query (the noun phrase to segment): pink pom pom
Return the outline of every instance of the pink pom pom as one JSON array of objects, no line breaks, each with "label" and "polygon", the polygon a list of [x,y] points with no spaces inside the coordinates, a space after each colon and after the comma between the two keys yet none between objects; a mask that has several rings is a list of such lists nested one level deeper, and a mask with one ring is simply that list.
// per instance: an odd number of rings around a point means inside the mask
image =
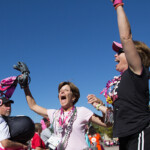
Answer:
[{"label": "pink pom pom", "polygon": [[45,123],[42,119],[41,121],[42,129],[43,131],[46,127]]}]

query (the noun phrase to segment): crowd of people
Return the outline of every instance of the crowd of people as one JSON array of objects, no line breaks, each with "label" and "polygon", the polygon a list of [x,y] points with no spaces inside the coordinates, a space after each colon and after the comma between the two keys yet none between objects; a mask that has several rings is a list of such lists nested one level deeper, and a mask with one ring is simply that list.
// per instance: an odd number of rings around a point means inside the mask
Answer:
[{"label": "crowd of people", "polygon": [[[43,119],[45,127],[42,132],[42,124],[40,123],[33,124],[28,119],[28,126],[19,131],[19,122],[17,125],[16,131],[21,140],[24,129],[28,129],[29,126],[32,126],[32,135],[27,135],[30,139],[30,144],[32,149],[76,150],[86,150],[94,148],[100,150],[104,149],[102,148],[99,142],[101,138],[99,134],[95,132],[94,128],[89,128],[88,139],[85,136],[87,132],[86,125],[92,123],[105,127],[109,127],[113,125],[113,136],[119,138],[119,150],[150,150],[150,146],[149,142],[150,136],[150,113],[148,105],[149,105],[149,81],[150,75],[149,71],[150,61],[150,48],[144,43],[140,41],[133,41],[130,25],[123,7],[124,3],[120,0],[113,0],[113,5],[116,11],[117,16],[117,20],[120,38],[121,43],[113,41],[112,47],[115,52],[115,60],[118,64],[116,66],[116,70],[120,72],[120,75],[109,81],[102,92],[106,98],[106,101],[113,106],[111,107],[106,107],[100,99],[93,94],[87,96],[88,103],[92,105],[98,110],[102,112],[102,115],[97,115],[87,108],[82,106],[80,107],[75,107],[80,97],[80,92],[78,88],[74,83],[67,81],[61,82],[58,86],[58,96],[60,104],[60,109],[47,109],[38,105],[31,93],[27,80],[25,84],[19,83],[24,91],[29,108],[39,115],[46,119]],[[3,95],[0,99],[0,150],[19,149],[27,149],[28,147],[26,143],[14,138],[12,131],[14,127],[9,119],[8,119],[11,112],[11,105],[13,101]]]},{"label": "crowd of people", "polygon": [[[50,137],[52,133],[51,134],[50,120],[47,118],[42,118],[41,123],[35,123],[35,133],[33,137],[28,142],[28,149],[45,150],[53,150],[50,146]],[[103,141],[101,137],[100,133],[96,132],[96,130],[92,125],[88,125],[87,123],[87,126],[85,134],[85,138],[86,142],[88,145],[84,150],[104,150],[104,148],[102,144],[99,142]],[[87,134],[87,138],[86,136]]]}]

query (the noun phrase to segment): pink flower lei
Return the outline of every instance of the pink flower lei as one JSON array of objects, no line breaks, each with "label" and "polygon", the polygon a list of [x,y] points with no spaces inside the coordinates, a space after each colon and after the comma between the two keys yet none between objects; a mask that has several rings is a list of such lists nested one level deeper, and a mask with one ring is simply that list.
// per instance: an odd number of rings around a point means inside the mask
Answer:
[{"label": "pink flower lei", "polygon": [[112,104],[113,102],[112,88],[112,86],[114,86],[120,78],[122,76],[120,75],[118,76],[114,76],[114,78],[113,79],[108,81],[105,88],[99,93],[102,94],[103,92],[104,97],[105,97],[108,104]]}]

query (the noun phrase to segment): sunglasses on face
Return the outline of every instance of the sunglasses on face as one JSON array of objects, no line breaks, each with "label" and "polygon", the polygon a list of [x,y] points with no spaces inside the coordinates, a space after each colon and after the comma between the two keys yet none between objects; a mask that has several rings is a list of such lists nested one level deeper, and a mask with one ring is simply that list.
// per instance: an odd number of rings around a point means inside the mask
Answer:
[{"label": "sunglasses on face", "polygon": [[116,53],[119,55],[122,53],[124,53],[123,49],[120,48],[118,52]]}]

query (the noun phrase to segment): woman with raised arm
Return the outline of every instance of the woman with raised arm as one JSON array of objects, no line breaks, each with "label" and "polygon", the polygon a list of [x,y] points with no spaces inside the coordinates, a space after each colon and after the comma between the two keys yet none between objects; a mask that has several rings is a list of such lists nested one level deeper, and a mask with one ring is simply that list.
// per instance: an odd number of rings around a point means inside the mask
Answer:
[{"label": "woman with raised arm", "polygon": [[52,135],[48,141],[49,145],[50,148],[60,150],[82,150],[87,148],[88,146],[85,139],[85,127],[89,121],[90,121],[97,124],[101,126],[108,127],[106,126],[108,125],[103,122],[103,117],[98,116],[88,109],[84,107],[75,107],[75,105],[80,97],[80,93],[78,88],[71,82],[63,82],[59,84],[58,89],[58,96],[60,103],[61,107],[59,110],[53,109],[47,109],[37,105],[33,97],[32,96],[28,86],[24,87],[24,90],[28,104],[31,110],[32,110],[40,115],[44,117],[48,117],[50,119],[51,125],[51,129]]},{"label": "woman with raised arm", "polygon": [[[116,70],[122,74],[120,76],[116,77],[108,82],[105,89],[103,91],[104,95],[106,98],[107,102],[113,105],[114,124],[113,129],[113,137],[119,137],[120,146],[120,150],[150,150],[150,146],[149,142],[150,138],[150,113],[148,105],[149,103],[149,88],[148,84],[149,80],[149,73],[148,69],[150,65],[150,50],[147,45],[142,42],[138,41],[133,41],[129,22],[123,8],[124,3],[120,0],[113,0],[113,6],[115,7],[117,15],[118,25],[121,43],[113,42],[112,48],[116,53],[115,60],[118,64],[116,66]],[[110,115],[111,111],[101,104],[102,102],[93,95],[88,95],[88,99],[89,103],[93,104],[93,106],[105,113]],[[108,90],[113,86],[114,86],[111,91]],[[106,112],[109,110],[109,113]]]}]

